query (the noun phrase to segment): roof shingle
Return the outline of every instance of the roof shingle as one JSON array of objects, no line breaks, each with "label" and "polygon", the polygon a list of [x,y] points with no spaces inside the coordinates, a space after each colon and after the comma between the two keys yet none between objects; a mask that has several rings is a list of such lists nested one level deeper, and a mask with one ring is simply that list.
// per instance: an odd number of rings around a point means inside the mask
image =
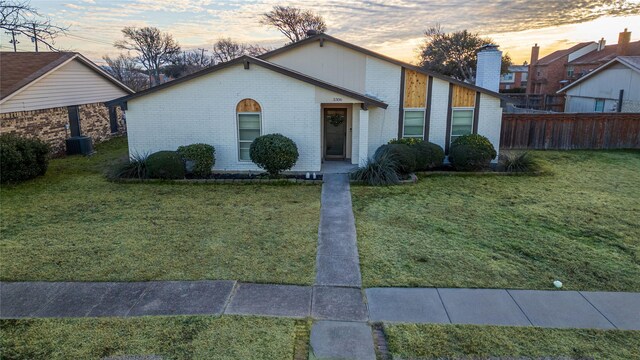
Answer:
[{"label": "roof shingle", "polygon": [[0,52],[0,99],[4,98],[35,80],[56,67],[76,55],[76,53],[70,52]]}]

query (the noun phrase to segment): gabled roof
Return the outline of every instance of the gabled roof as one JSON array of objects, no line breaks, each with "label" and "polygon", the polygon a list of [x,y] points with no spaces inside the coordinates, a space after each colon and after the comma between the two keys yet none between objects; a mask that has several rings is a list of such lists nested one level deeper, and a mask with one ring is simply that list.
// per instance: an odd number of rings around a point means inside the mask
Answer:
[{"label": "gabled roof", "polygon": [[[617,54],[617,44],[605,46],[602,50],[598,51],[593,51],[582,56],[568,63],[570,65],[597,64],[602,64],[611,60],[615,58]],[[640,56],[640,41],[636,41],[634,42],[630,42],[628,46],[627,51],[625,56]]]},{"label": "gabled roof", "polygon": [[189,75],[145,90],[107,102],[106,105],[113,105],[127,102],[129,100],[144,96],[191,80],[226,68],[235,65],[243,63],[247,66],[249,64],[253,64],[319,87],[359,100],[366,104],[375,106],[386,109],[389,106],[381,100],[338,86],[323,81],[273,63],[247,55],[210,67],[204,69]]},{"label": "gabled roof", "polygon": [[583,48],[584,47],[590,45],[595,44],[595,42],[584,42],[575,45],[567,49],[558,50],[538,60],[534,65],[548,65],[561,58],[567,56],[573,52]]},{"label": "gabled roof", "polygon": [[561,93],[566,91],[576,85],[583,82],[591,77],[595,74],[600,72],[608,68],[617,63],[622,64],[639,73],[640,73],[640,56],[620,56],[613,59],[582,77],[561,89],[556,93]]},{"label": "gabled roof", "polygon": [[133,91],[125,85],[105,72],[92,62],[78,53],[70,52],[0,52],[0,99],[4,100],[8,97],[20,91],[34,82],[57,69],[70,61],[77,60],[81,62],[112,83],[129,93],[133,93]]},{"label": "gabled roof", "polygon": [[508,97],[481,87],[458,80],[432,71],[426,70],[417,66],[392,58],[375,52],[345,41],[339,39],[323,33],[320,33],[282,47],[258,56],[261,59],[267,60],[271,57],[288,51],[310,43],[324,41],[330,41],[366,55],[377,58],[381,60],[389,62],[399,66],[419,72],[451,83],[499,98],[506,101],[511,101]]}]

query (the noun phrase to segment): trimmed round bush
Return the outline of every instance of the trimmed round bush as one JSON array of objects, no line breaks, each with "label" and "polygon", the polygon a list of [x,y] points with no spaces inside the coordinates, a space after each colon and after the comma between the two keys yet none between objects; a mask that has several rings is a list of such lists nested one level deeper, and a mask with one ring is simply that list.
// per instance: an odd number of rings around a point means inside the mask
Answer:
[{"label": "trimmed round bush", "polygon": [[388,144],[380,146],[376,151],[373,158],[379,158],[384,155],[387,155],[390,159],[396,163],[396,170],[402,174],[408,174],[413,172],[416,170],[417,152],[415,148],[409,145],[397,143],[399,144]]},{"label": "trimmed round bush", "polygon": [[461,171],[478,171],[489,167],[492,160],[497,156],[497,152],[491,143],[486,137],[476,134],[462,135],[452,143],[449,155],[449,160],[455,169]]},{"label": "trimmed round bush", "polygon": [[185,175],[184,165],[180,156],[174,151],[160,151],[147,156],[146,165],[147,177],[155,179],[183,179]]},{"label": "trimmed round bush", "polygon": [[178,147],[177,151],[185,164],[186,172],[192,174],[197,177],[203,178],[207,177],[211,174],[211,170],[215,163],[215,148],[211,145],[201,143]]},{"label": "trimmed round bush", "polygon": [[250,158],[255,164],[264,169],[272,176],[277,176],[283,171],[289,170],[294,166],[298,159],[299,155],[297,147],[294,141],[283,135],[279,134],[268,134],[256,138],[250,146]]},{"label": "trimmed round bush", "polygon": [[21,137],[14,134],[2,134],[0,138],[0,182],[4,183],[25,181],[45,174],[48,168],[49,154],[49,145],[38,139]]},{"label": "trimmed round bush", "polygon": [[442,165],[444,161],[445,155],[444,150],[439,145],[429,142],[423,141],[412,145],[417,153],[416,166],[416,170],[422,171],[429,170]]}]

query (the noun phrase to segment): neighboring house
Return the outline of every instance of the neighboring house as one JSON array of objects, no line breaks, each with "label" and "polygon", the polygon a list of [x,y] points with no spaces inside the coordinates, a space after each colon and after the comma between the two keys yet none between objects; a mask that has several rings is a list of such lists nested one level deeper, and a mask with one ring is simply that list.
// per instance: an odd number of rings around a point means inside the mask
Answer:
[{"label": "neighboring house", "polygon": [[529,67],[526,63],[522,65],[513,65],[508,67],[508,72],[501,75],[500,80],[500,92],[525,92],[527,87],[528,73]]},{"label": "neighboring house", "polygon": [[162,150],[175,150],[178,146],[200,142],[214,145],[216,149],[215,169],[231,171],[255,171],[260,169],[249,160],[249,145],[257,136],[272,133],[281,133],[296,142],[300,156],[292,171],[319,171],[324,160],[346,160],[361,165],[380,146],[397,137],[414,137],[429,140],[448,150],[451,141],[462,134],[477,133],[488,137],[497,150],[499,144],[502,112],[501,97],[498,93],[501,52],[490,46],[479,53],[477,86],[458,81],[373,52],[324,34],[319,34],[262,55],[258,58],[246,56],[202,70],[193,74],[147,90],[112,101],[112,105],[121,105],[126,109],[130,155],[146,154]]},{"label": "neighboring house", "polygon": [[537,44],[532,49],[528,75],[527,94],[555,94],[562,86],[561,81],[566,80],[565,67],[567,63],[580,57],[596,49],[598,44],[594,42],[583,42],[566,49],[556,51],[542,58],[538,59],[540,49]]},{"label": "neighboring house", "polygon": [[531,62],[529,66],[529,79],[527,87],[527,94],[545,96],[545,109],[559,111],[564,108],[564,101],[562,97],[554,98],[559,90],[602,65],[610,61],[617,56],[640,56],[640,41],[631,42],[631,33],[626,29],[619,34],[618,44],[606,46],[604,38],[597,42],[586,42],[578,44],[566,49],[556,51],[538,60],[540,48],[536,45],[532,48],[531,57]]},{"label": "neighboring house", "polygon": [[121,110],[115,107],[109,108],[104,105],[106,101],[133,93],[133,91],[108,74],[95,64],[78,53],[66,52],[0,52],[0,133],[15,133],[25,136],[35,136],[50,144],[54,153],[59,153],[65,151],[65,139],[74,136],[86,135],[92,137],[95,143],[125,131]]},{"label": "neighboring house", "polygon": [[613,59],[562,89],[558,92],[566,94],[565,112],[589,113],[598,112],[640,112],[640,56],[620,56]]}]

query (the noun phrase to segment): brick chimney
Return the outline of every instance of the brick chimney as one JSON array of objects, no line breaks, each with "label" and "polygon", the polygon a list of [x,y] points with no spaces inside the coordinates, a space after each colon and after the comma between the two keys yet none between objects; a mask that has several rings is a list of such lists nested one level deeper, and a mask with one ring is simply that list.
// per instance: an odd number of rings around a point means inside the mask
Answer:
[{"label": "brick chimney", "polygon": [[604,49],[606,45],[606,41],[603,36],[598,42],[597,52],[598,51],[600,51]]},{"label": "brick chimney", "polygon": [[537,43],[532,47],[531,52],[531,59],[530,63],[531,65],[535,65],[538,61],[540,48],[539,47]]},{"label": "brick chimney", "polygon": [[488,44],[481,47],[481,48],[477,55],[476,86],[482,87],[491,91],[498,92],[499,90],[501,63],[502,52],[498,50],[498,45]]},{"label": "brick chimney", "polygon": [[623,56],[627,55],[628,51],[628,49],[631,37],[631,32],[628,32],[626,28],[625,27],[624,32],[619,33],[619,37],[616,51],[616,55],[619,56]]}]

